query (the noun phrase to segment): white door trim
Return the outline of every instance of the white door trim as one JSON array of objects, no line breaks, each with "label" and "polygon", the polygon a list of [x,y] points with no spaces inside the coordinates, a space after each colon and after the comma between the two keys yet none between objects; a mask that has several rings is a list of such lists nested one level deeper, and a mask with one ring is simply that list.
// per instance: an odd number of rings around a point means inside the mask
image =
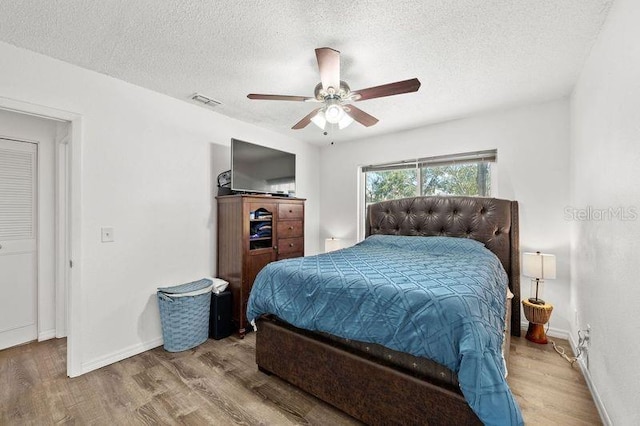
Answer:
[{"label": "white door trim", "polygon": [[66,172],[69,183],[66,204],[68,206],[65,232],[59,234],[61,238],[65,238],[67,242],[67,251],[55,254],[63,259],[56,258],[56,264],[70,265],[73,260],[73,267],[67,268],[66,286],[68,290],[66,303],[67,321],[67,376],[72,377],[82,375],[81,328],[81,302],[82,298],[81,271],[82,264],[81,237],[81,225],[82,213],[81,209],[82,181],[82,137],[83,117],[79,114],[50,107],[7,98],[0,97],[0,108],[20,113],[24,113],[51,119],[70,122],[70,135],[67,147],[67,157]]},{"label": "white door trim", "polygon": [[67,304],[69,259],[68,244],[68,219],[69,203],[68,190],[69,186],[68,173],[68,147],[70,136],[67,128],[67,133],[56,137],[55,144],[55,204],[55,252],[57,253],[55,261],[55,338],[67,337]]}]

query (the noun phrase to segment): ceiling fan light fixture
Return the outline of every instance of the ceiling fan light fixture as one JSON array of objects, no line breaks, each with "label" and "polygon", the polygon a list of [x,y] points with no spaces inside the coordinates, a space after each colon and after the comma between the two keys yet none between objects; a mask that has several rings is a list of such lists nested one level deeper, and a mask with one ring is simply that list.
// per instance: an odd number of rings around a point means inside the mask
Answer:
[{"label": "ceiling fan light fixture", "polygon": [[321,129],[324,130],[327,120],[325,119],[325,115],[323,110],[320,110],[315,116],[311,118],[311,121],[317,126]]},{"label": "ceiling fan light fixture", "polygon": [[348,114],[343,111],[343,116],[338,123],[338,126],[340,130],[341,130],[347,127],[354,122],[354,119]]},{"label": "ceiling fan light fixture", "polygon": [[326,121],[332,124],[336,124],[340,122],[344,115],[346,115],[343,109],[340,105],[334,103],[327,106],[325,113],[325,117]]}]

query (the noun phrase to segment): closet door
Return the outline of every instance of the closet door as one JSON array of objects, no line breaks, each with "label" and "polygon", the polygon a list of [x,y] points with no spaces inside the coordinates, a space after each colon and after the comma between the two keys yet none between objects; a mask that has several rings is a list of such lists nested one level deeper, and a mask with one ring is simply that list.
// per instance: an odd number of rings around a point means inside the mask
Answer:
[{"label": "closet door", "polygon": [[37,211],[36,203],[37,199],[37,144],[14,141],[0,138],[0,323],[0,349],[35,340],[37,336],[37,231],[36,225]]}]

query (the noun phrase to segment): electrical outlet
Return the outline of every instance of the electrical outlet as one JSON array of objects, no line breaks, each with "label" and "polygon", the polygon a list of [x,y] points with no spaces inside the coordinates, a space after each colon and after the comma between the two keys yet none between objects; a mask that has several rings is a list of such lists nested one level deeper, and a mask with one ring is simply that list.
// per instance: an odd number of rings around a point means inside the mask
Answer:
[{"label": "electrical outlet", "polygon": [[590,333],[591,329],[590,325],[587,325],[587,328],[578,331],[578,345],[577,349],[580,351],[583,351],[588,349],[590,345]]}]

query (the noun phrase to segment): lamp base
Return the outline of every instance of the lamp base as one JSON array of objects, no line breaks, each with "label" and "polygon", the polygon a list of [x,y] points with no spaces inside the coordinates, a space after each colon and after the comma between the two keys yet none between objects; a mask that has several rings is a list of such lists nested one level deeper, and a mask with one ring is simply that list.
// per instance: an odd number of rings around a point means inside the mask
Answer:
[{"label": "lamp base", "polygon": [[544,328],[544,324],[529,323],[528,329],[525,338],[530,341],[539,344],[547,344],[548,342],[546,334]]}]

